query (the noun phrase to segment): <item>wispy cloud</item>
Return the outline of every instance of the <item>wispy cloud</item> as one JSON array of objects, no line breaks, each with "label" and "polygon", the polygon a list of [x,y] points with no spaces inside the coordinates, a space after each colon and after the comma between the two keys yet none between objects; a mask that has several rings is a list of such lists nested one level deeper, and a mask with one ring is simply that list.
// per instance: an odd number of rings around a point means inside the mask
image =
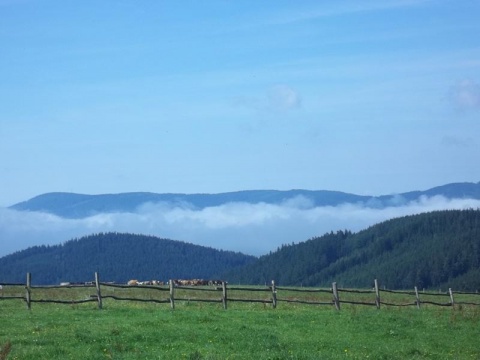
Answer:
[{"label": "wispy cloud", "polygon": [[331,207],[312,207],[308,199],[300,198],[291,199],[280,205],[264,204],[231,203],[199,210],[194,210],[186,204],[182,206],[172,206],[165,204],[144,204],[134,213],[105,213],[82,219],[64,219],[50,214],[31,212],[19,212],[4,208],[0,208],[0,257],[35,245],[49,245],[58,244],[70,239],[94,233],[111,231],[147,234],[221,249],[239,251],[250,254],[259,255],[272,251],[283,244],[304,241],[312,237],[323,235],[327,232],[346,229],[358,231],[380,222],[397,217],[436,210],[453,209],[480,208],[480,200],[462,199],[448,199],[438,196],[429,198],[423,197],[416,201],[408,203],[399,200],[400,206],[393,206],[381,209],[353,204]]},{"label": "wispy cloud", "polygon": [[304,21],[308,21],[328,17],[346,15],[356,13],[362,13],[389,10],[393,10],[398,8],[419,6],[432,1],[430,0],[397,0],[395,1],[337,1],[326,4],[322,3],[322,5],[317,7],[303,10],[303,11],[291,12],[283,14],[279,14],[270,20],[270,24],[285,24]]},{"label": "wispy cloud", "polygon": [[24,3],[31,2],[31,0],[0,0],[0,6],[2,6],[15,5]]},{"label": "wispy cloud", "polygon": [[264,96],[260,97],[242,96],[236,97],[234,100],[234,105],[241,106],[263,112],[284,112],[300,108],[301,106],[301,97],[299,93],[291,87],[285,84],[278,84],[269,88]]},{"label": "wispy cloud", "polygon": [[460,148],[470,148],[474,146],[475,142],[475,140],[471,137],[449,136],[444,136],[441,140],[441,144],[449,147]]}]

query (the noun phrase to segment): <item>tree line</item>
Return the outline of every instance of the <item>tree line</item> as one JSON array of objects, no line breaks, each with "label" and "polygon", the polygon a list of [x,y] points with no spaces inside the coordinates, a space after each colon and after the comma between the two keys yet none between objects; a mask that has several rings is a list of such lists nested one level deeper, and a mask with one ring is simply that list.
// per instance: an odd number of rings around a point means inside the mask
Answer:
[{"label": "tree line", "polygon": [[255,257],[236,252],[219,250],[207,247],[146,235],[110,232],[94,234],[80,238],[75,238],[60,245],[46,246],[36,246],[13,254],[0,259],[0,280],[7,282],[24,281],[25,272],[29,272],[36,275],[31,281],[36,284],[57,284],[64,281],[73,282],[81,282],[91,278],[94,272],[100,272],[105,281],[126,282],[132,278],[144,280],[161,280],[165,281],[172,278],[218,278],[228,269],[235,269],[255,261]]}]

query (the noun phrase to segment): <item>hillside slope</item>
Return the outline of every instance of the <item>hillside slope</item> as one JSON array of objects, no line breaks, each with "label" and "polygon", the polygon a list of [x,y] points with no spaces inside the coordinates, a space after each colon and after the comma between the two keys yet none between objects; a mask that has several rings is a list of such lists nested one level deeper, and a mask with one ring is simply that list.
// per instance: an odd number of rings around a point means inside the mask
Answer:
[{"label": "hillside slope", "polygon": [[37,284],[57,284],[64,281],[79,282],[93,280],[94,272],[98,271],[104,281],[125,282],[133,278],[141,280],[158,280],[165,281],[172,278],[216,278],[228,269],[233,269],[252,262],[257,258],[239,253],[227,251],[222,251],[174,240],[162,239],[152,236],[117,233],[102,233],[68,241],[61,245],[49,246],[37,246],[0,258],[0,282],[24,282],[28,271],[32,274],[32,283]]},{"label": "hillside slope", "polygon": [[335,280],[340,286],[351,287],[370,287],[376,277],[384,287],[396,289],[411,289],[415,286],[422,288],[452,287],[459,290],[480,290],[480,210],[454,210],[427,213],[394,219],[376,225],[355,234],[345,231],[327,234],[296,245],[286,245],[271,254],[260,257],[258,261],[234,272],[230,272],[226,275],[231,281],[245,283],[262,284],[272,279],[283,285],[328,286]]}]

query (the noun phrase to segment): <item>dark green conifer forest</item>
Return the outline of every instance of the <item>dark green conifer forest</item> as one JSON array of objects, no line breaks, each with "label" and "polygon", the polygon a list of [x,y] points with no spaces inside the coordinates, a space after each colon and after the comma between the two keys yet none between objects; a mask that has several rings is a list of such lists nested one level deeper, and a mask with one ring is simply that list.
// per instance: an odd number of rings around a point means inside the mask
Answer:
[{"label": "dark green conifer forest", "polygon": [[346,230],[332,232],[295,244],[283,245],[276,250],[258,258],[238,253],[213,249],[183,242],[142,235],[118,233],[100,233],[68,241],[61,245],[34,247],[0,258],[0,282],[24,282],[27,271],[32,274],[34,284],[57,284],[64,281],[79,282],[92,280],[94,272],[98,271],[103,281],[125,282],[131,279],[166,281],[170,279],[186,278],[222,279],[231,283],[263,285],[275,280],[277,284],[285,286],[329,286],[335,281],[342,287],[371,287],[374,279],[378,279],[381,286],[391,289],[411,289],[415,286],[427,289],[452,288],[456,290],[476,291],[480,289],[480,210],[469,209],[430,212],[398,218],[383,222],[356,233]]},{"label": "dark green conifer forest", "polygon": [[61,245],[33,247],[13,254],[0,259],[0,281],[11,282],[25,282],[26,272],[32,273],[32,283],[37,284],[57,284],[61,282],[83,282],[93,280],[95,272],[99,272],[102,281],[112,281],[124,283],[130,279],[166,281],[173,278],[217,278],[228,269],[234,269],[254,261],[255,257],[229,251],[225,251],[151,236],[123,233],[100,233],[68,241]]},{"label": "dark green conifer forest", "polygon": [[342,287],[371,287],[374,279],[378,279],[382,286],[392,289],[433,288],[450,287],[460,290],[480,290],[480,210],[470,209],[432,212],[389,220],[354,234],[348,231],[332,232],[296,245],[285,245],[272,254],[260,257],[258,261],[241,270],[229,273],[228,278],[236,282],[251,282],[261,284],[273,278],[281,285],[313,286],[329,286],[335,281]]}]

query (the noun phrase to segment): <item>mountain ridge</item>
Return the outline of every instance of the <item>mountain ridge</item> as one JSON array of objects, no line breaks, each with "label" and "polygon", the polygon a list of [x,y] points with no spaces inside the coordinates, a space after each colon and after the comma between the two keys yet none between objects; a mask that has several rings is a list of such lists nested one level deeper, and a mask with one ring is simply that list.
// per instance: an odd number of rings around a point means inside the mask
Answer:
[{"label": "mountain ridge", "polygon": [[461,182],[442,185],[422,191],[412,191],[398,194],[374,196],[353,194],[339,191],[294,189],[290,190],[245,190],[221,193],[200,193],[194,194],[172,193],[133,192],[114,194],[104,194],[92,195],[62,192],[55,192],[42,194],[25,201],[13,205],[8,208],[19,211],[35,211],[51,213],[64,218],[83,218],[106,212],[136,212],[140,206],[149,203],[156,204],[160,203],[180,207],[190,207],[196,209],[201,209],[234,202],[280,204],[292,199],[301,198],[305,201],[306,206],[336,206],[347,203],[360,204],[367,207],[376,208],[383,208],[391,206],[399,206],[418,199],[422,197],[443,196],[447,198],[465,198],[480,199],[480,183]]}]

